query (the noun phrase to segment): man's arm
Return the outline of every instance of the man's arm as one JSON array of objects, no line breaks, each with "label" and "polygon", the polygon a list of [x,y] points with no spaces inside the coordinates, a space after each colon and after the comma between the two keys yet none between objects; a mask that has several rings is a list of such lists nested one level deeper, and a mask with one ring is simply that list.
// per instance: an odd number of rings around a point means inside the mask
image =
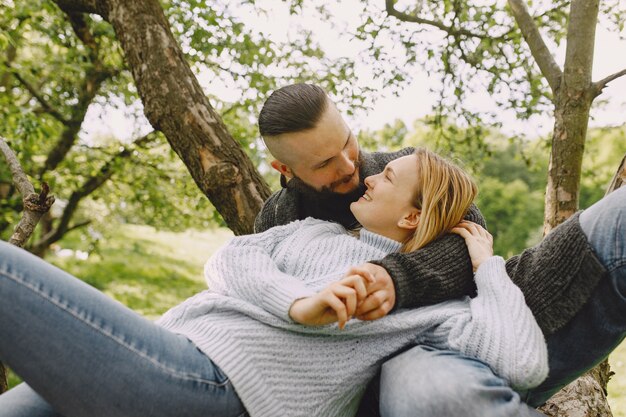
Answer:
[{"label": "man's arm", "polygon": [[285,225],[296,220],[302,219],[298,212],[298,199],[296,193],[292,190],[283,188],[270,196],[265,202],[255,220],[254,229],[254,233],[261,233],[275,226]]},{"label": "man's arm", "polygon": [[[391,277],[395,291],[395,304],[392,308],[414,308],[420,306],[433,304],[446,300],[468,295],[474,295],[476,291],[471,261],[465,242],[459,235],[448,234],[416,251],[408,253],[397,253],[391,254],[381,260],[371,262],[383,267]],[[477,207],[472,205],[465,219],[479,224],[485,228],[485,220]]]}]

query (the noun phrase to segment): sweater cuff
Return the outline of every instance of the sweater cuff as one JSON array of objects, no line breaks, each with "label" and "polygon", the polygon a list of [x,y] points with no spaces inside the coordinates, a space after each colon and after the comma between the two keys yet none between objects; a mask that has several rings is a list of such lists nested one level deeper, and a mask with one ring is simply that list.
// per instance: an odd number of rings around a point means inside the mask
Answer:
[{"label": "sweater cuff", "polygon": [[273,284],[268,290],[266,295],[263,300],[264,304],[263,308],[267,311],[288,322],[294,322],[289,315],[289,311],[292,305],[296,300],[314,295],[316,292],[306,286],[301,282],[289,277],[289,279],[278,279],[271,284]]},{"label": "sweater cuff", "polygon": [[489,288],[492,289],[500,288],[512,283],[507,273],[504,259],[499,256],[492,256],[481,264],[477,270],[474,278],[479,292],[483,289]]}]

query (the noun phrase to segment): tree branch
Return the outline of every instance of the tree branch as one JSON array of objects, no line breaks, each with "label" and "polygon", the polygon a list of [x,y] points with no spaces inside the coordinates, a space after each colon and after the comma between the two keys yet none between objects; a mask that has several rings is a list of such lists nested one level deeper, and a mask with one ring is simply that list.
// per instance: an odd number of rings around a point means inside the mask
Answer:
[{"label": "tree branch", "polygon": [[592,87],[594,91],[594,97],[596,97],[601,94],[603,89],[605,88],[608,83],[622,76],[626,75],[626,69],[624,69],[609,76],[601,80],[594,83],[593,83]]},{"label": "tree branch", "polygon": [[56,110],[49,104],[41,94],[13,68],[9,66],[12,72],[15,77],[30,93],[40,104],[45,112],[53,117],[65,125],[69,125],[70,121],[66,119]]},{"label": "tree branch", "polygon": [[65,157],[75,143],[82,124],[90,104],[96,96],[102,84],[110,77],[114,76],[120,70],[103,68],[105,67],[99,56],[99,47],[88,26],[83,16],[74,12],[68,12],[64,10],[66,13],[74,31],[79,39],[85,44],[89,51],[89,58],[92,64],[77,87],[77,91],[79,91],[78,103],[71,108],[71,116],[69,121],[65,124],[65,128],[56,144],[50,151],[43,166],[40,169],[38,173],[39,178],[42,178],[45,172],[54,170]]},{"label": "tree branch", "polygon": [[446,25],[441,22],[425,19],[399,11],[394,8],[396,0],[385,0],[386,13],[402,21],[428,25],[435,27],[453,36],[464,36],[482,39],[489,38],[491,37],[489,35],[476,33],[465,29],[459,29]]},{"label": "tree branch", "polygon": [[102,16],[106,21],[107,19],[108,10],[107,8],[106,1],[98,0],[55,0],[55,3],[64,11],[68,13],[74,12],[75,13],[83,13],[96,14]]},{"label": "tree branch", "polygon": [[559,66],[545,43],[533,18],[530,14],[524,0],[508,0],[511,11],[521,31],[523,36],[528,44],[532,54],[536,61],[541,71],[555,95],[560,84],[560,80],[563,74]]},{"label": "tree branch", "polygon": [[42,193],[36,194],[33,186],[28,179],[21,166],[16,156],[7,143],[6,139],[0,136],[0,149],[4,155],[10,168],[14,182],[19,192],[23,195],[24,211],[22,218],[16,227],[15,231],[9,240],[9,243],[22,247],[30,237],[43,214],[48,211],[54,202],[54,196],[48,196],[49,189],[46,183],[42,183]]},{"label": "tree branch", "polygon": [[599,0],[572,0],[570,10],[567,34],[567,43],[564,67],[564,74],[563,78],[569,90],[576,94],[583,93],[588,94],[589,100],[593,99],[592,80],[592,72],[595,41],[595,35],[598,18],[599,8]]},{"label": "tree branch", "polygon": [[158,138],[154,132],[152,132],[136,140],[129,146],[125,147],[102,166],[97,174],[87,179],[80,188],[74,191],[68,200],[57,227],[44,236],[37,242],[33,246],[33,251],[37,252],[56,242],[72,229],[69,224],[82,199],[90,195],[104,184],[116,171],[116,164],[120,161],[131,156],[134,146],[142,147]]}]

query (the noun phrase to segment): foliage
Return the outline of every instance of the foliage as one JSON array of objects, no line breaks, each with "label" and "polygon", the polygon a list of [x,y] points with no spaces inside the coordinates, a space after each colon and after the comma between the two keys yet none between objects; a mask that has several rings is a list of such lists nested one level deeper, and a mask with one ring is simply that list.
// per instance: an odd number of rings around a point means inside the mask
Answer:
[{"label": "foliage", "polygon": [[[82,235],[96,235],[113,220],[138,222],[172,230],[205,226],[207,221],[221,222],[219,215],[193,185],[183,166],[167,147],[162,137],[148,148],[130,145],[131,141],[148,131],[132,76],[125,66],[121,50],[112,27],[98,16],[69,17],[50,0],[0,1],[3,10],[0,20],[0,115],[3,122],[0,134],[10,139],[10,145],[18,154],[26,172],[31,176],[37,188],[42,180],[48,182],[58,202],[47,227],[55,227],[66,203],[106,166],[115,171],[111,179],[82,198],[69,226],[90,222],[90,229]],[[354,63],[348,59],[328,60],[308,30],[294,33],[289,43],[275,42],[253,27],[246,25],[238,15],[269,13],[259,5],[250,3],[162,0],[164,10],[189,63],[203,85],[221,84],[241,95],[232,103],[212,95],[211,101],[221,114],[231,133],[265,175],[270,173],[254,120],[261,104],[270,91],[281,85],[298,81],[313,81],[342,96],[356,108],[362,107],[372,89],[351,81],[355,78]],[[106,115],[105,109],[120,108],[135,132],[124,137],[99,137],[89,132],[89,123],[85,123],[88,109]],[[9,195],[0,199],[0,236],[6,237],[19,217],[21,199],[12,188]],[[58,163],[48,169],[52,154],[62,148],[63,141],[69,144]],[[11,183],[10,176],[4,164],[0,164],[0,182]],[[275,175],[266,175],[275,183]],[[125,147],[131,150],[120,156]]]},{"label": "foliage", "polygon": [[614,174],[622,159],[626,154],[626,125],[618,128],[608,128],[592,129],[589,133],[586,145],[585,158],[583,162],[581,184],[580,207],[587,208],[603,196]]},{"label": "foliage", "polygon": [[[531,141],[514,138],[506,139],[502,133],[493,129],[485,131],[484,148],[475,148],[471,141],[465,141],[466,135],[459,127],[447,129],[447,141],[437,135],[438,129],[423,120],[417,120],[410,130],[402,121],[396,121],[376,131],[361,131],[358,136],[362,147],[367,150],[396,150],[406,146],[424,146],[446,156],[473,174],[479,187],[479,193],[476,202],[487,221],[488,228],[495,238],[494,247],[496,253],[507,258],[540,241],[543,229],[544,195],[546,189],[548,158],[546,149],[550,143],[543,137]],[[581,208],[586,208],[603,196],[609,183],[626,151],[626,126],[612,128],[594,129],[589,130],[588,144],[583,163],[583,175],[581,181]]]}]

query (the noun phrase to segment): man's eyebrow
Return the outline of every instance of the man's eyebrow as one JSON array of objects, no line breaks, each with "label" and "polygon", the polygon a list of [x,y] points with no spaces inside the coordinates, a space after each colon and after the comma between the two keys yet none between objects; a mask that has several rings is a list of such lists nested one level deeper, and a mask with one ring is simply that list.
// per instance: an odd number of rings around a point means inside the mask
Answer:
[{"label": "man's eyebrow", "polygon": [[[326,159],[314,165],[314,168],[320,167],[322,165],[332,160],[332,159],[336,157],[334,156],[331,157]],[[349,142],[352,135],[352,131],[349,131],[348,136],[344,145],[342,149],[345,149],[348,145]]]}]

